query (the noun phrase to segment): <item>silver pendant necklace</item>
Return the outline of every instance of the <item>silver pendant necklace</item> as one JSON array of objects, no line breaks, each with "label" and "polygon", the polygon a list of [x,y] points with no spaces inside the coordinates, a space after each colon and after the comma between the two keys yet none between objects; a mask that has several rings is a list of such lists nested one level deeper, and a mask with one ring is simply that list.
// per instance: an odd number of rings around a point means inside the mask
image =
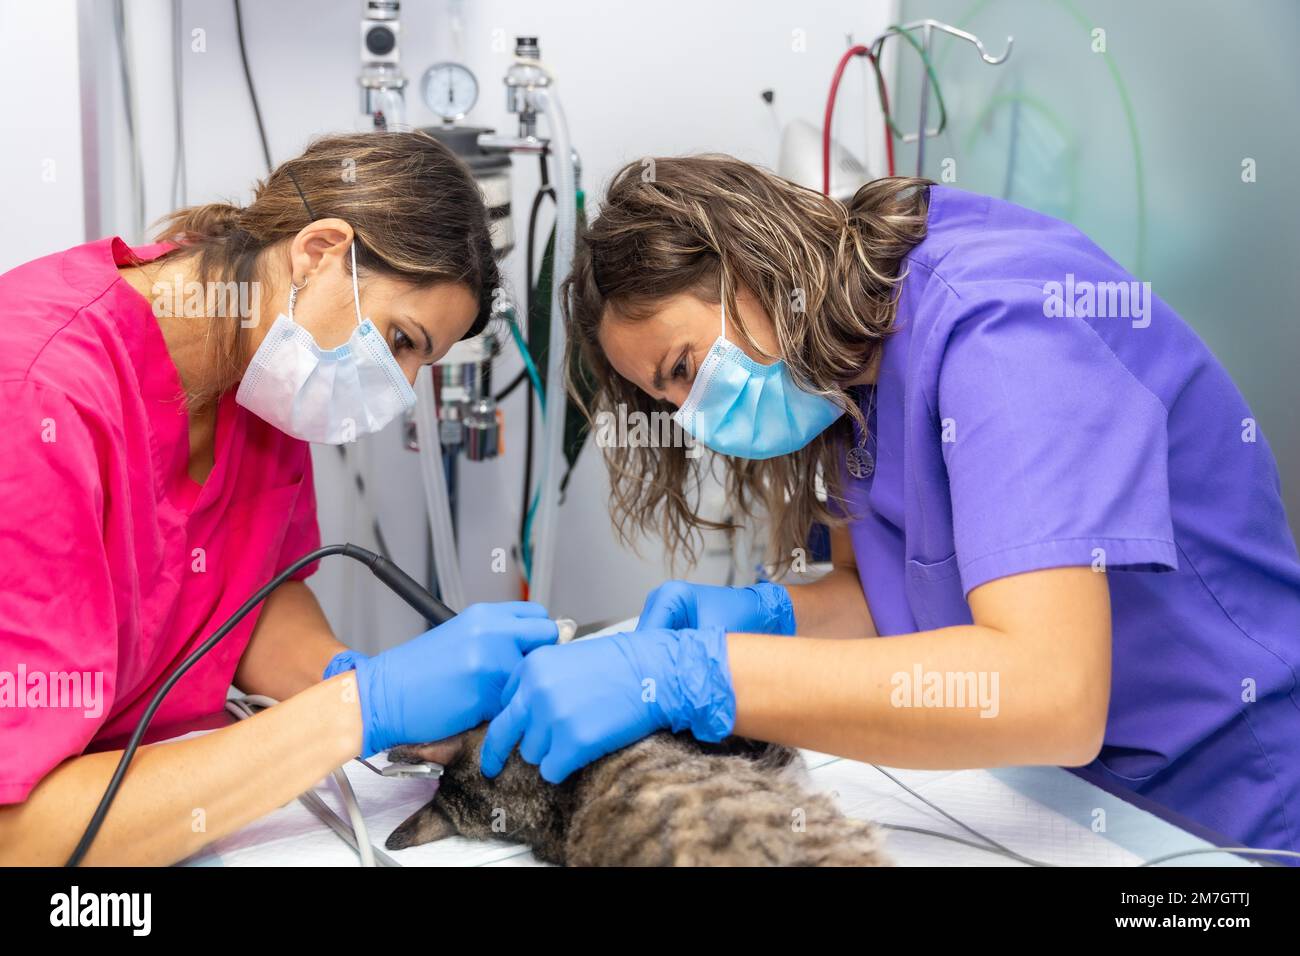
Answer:
[{"label": "silver pendant necklace", "polygon": [[[869,478],[874,474],[875,462],[873,455],[865,446],[866,441],[872,436],[864,435],[863,440],[847,451],[846,456],[846,467],[852,478],[861,480]],[[870,427],[870,420],[871,414],[875,407],[876,388],[873,386],[868,408],[864,416],[866,427]]]}]

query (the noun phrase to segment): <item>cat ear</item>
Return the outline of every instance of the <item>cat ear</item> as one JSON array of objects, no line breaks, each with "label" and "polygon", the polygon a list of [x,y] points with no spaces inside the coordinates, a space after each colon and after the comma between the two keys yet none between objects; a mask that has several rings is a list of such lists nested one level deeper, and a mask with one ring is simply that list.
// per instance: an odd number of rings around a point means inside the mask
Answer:
[{"label": "cat ear", "polygon": [[386,848],[390,850],[399,850],[436,841],[456,834],[457,830],[449,818],[431,801],[409,817],[394,830],[385,843]]}]

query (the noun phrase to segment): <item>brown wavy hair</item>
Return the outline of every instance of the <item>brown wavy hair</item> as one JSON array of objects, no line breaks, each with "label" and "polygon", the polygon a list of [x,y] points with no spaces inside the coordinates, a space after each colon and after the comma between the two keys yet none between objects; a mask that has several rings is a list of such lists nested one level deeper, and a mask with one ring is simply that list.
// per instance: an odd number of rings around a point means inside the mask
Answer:
[{"label": "brown wavy hair", "polygon": [[[652,314],[667,298],[683,293],[717,304],[724,279],[728,317],[736,316],[735,289],[744,286],[756,296],[773,321],[781,355],[798,385],[838,404],[848,414],[797,453],[759,461],[712,455],[690,458],[685,447],[606,448],[605,457],[611,484],[611,516],[620,539],[629,545],[646,532],[661,535],[673,561],[695,559],[703,530],[733,530],[737,524],[703,518],[696,509],[702,481],[721,460],[727,493],[737,516],[768,518],[769,558],[778,574],[787,569],[814,522],[835,526],[844,522],[831,503],[843,505],[839,468],[855,422],[865,431],[864,417],[845,385],[874,364],[892,325],[905,255],[925,237],[929,179],[885,177],[864,186],[845,204],[726,155],[706,155],[636,161],[618,171],[580,246],[562,295],[569,324],[570,393],[581,402],[576,375],[586,376],[595,396],[582,406],[593,424],[600,413],[672,414],[673,405],[645,394],[615,371],[599,346],[598,329],[608,316],[634,320]],[[819,477],[825,483],[826,501],[816,493]],[[754,344],[737,317],[740,336]]]},{"label": "brown wavy hair", "polygon": [[[219,202],[180,209],[162,218],[157,239],[179,244],[163,258],[195,256],[197,280],[204,283],[250,283],[258,277],[268,250],[292,238],[313,219],[340,218],[355,230],[357,268],[423,286],[444,282],[464,283],[479,300],[479,314],[468,335],[482,331],[492,311],[492,295],[500,280],[492,245],[486,204],[470,171],[447,147],[417,130],[328,135],[314,140],[300,156],[284,162],[256,185],[252,202],[245,207]],[[188,397],[192,406],[210,401],[239,381],[245,364],[248,332],[239,321],[210,321],[207,339],[212,377]]]}]

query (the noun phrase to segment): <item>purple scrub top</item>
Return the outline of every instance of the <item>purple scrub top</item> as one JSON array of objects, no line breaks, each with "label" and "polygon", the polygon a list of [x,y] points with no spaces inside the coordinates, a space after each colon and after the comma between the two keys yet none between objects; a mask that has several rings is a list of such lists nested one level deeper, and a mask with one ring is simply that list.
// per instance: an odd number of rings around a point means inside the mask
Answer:
[{"label": "purple scrub top", "polygon": [[1241,393],[1202,341],[1177,315],[1072,226],[1003,201],[933,185],[926,238],[908,257],[894,333],[886,340],[877,384],[862,391],[870,428],[865,455],[851,455],[844,474],[852,541],[867,602],[882,636],[970,623],[969,591],[995,578],[1057,566],[1103,566],[1108,573],[1113,620],[1112,686],[1104,745],[1092,770],[1245,844],[1300,851],[1300,559],[1285,517],[1276,462]]}]

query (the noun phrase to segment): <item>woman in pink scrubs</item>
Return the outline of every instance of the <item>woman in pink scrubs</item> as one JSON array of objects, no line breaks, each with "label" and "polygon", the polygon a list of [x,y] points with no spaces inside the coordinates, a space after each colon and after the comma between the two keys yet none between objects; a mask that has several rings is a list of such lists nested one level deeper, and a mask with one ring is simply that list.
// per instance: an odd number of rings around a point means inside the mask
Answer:
[{"label": "woman in pink scrubs", "polygon": [[[497,278],[484,206],[470,173],[445,148],[419,133],[325,137],[268,176],[247,208],[216,204],[175,212],[157,244],[133,249],[113,237],[30,262],[0,277],[0,398],[6,441],[0,470],[0,863],[60,863],[67,859],[120,758],[116,750],[170,671],[261,585],[320,544],[308,441],[342,442],[382,426],[412,404],[415,373],[485,322]],[[162,704],[153,725],[181,725],[221,711],[230,683],[284,702],[250,720],[199,738],[141,749],[86,861],[129,864],[172,863],[293,798],[354,755],[456,734],[493,715],[508,674],[530,648],[555,639],[555,625],[533,604],[480,605],[389,652],[366,659],[338,643],[306,583],[308,565],[189,670]]]},{"label": "woman in pink scrubs", "polygon": [[[833,571],[814,583],[727,588],[672,581],[650,595],[636,633],[540,650],[522,662],[484,742],[484,772],[494,773],[514,745],[551,780],[661,727],[715,741],[729,732],[906,768],[953,768],[1027,764],[1082,766],[1246,844],[1300,852],[1300,559],[1283,510],[1276,462],[1244,399],[1216,358],[1174,311],[1073,227],[1009,203],[918,180],[878,180],[843,205],[728,157],[657,158],[649,178],[638,161],[614,178],[569,280],[573,337],[597,382],[595,427],[610,466],[612,513],[621,530],[661,532],[678,552],[715,524],[696,513],[698,483],[707,468],[725,479],[732,519],[761,514],[772,530],[771,559],[785,567],[807,561],[811,525],[830,524]],[[672,415],[684,430],[668,448],[654,416]]]}]

